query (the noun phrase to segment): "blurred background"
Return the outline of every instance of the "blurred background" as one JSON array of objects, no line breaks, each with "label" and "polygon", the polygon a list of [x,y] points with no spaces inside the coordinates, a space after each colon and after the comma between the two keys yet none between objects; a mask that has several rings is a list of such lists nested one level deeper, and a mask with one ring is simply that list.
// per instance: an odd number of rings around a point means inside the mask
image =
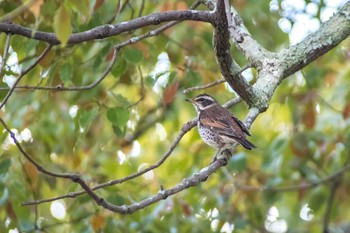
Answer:
[{"label": "blurred background", "polygon": [[[282,232],[321,232],[327,223],[331,232],[350,232],[350,201],[349,197],[350,113],[350,43],[347,39],[331,51],[282,82],[276,91],[267,111],[260,115],[251,127],[251,140],[258,148],[250,152],[239,146],[228,165],[209,177],[207,181],[130,215],[116,214],[99,207],[86,194],[73,199],[64,199],[29,207],[21,207],[20,202],[54,197],[81,189],[69,180],[56,179],[42,175],[20,153],[6,133],[1,134],[0,171],[0,232],[35,232],[35,224],[45,232]],[[78,172],[92,185],[124,177],[156,163],[168,150],[184,123],[197,116],[193,106],[184,100],[204,92],[214,96],[222,104],[237,96],[225,83],[200,91],[182,94],[187,88],[208,84],[221,78],[212,47],[212,26],[201,22],[182,22],[157,36],[140,41],[121,50],[114,68],[101,84],[90,90],[69,92],[20,90],[14,93],[0,113],[29,154],[46,169],[59,172]],[[188,9],[194,1],[131,1],[90,0],[77,1],[58,1],[39,1],[30,8],[13,18],[13,22],[32,29],[57,33],[64,25],[71,24],[61,35],[85,31],[104,24],[116,24],[156,12]],[[267,1],[239,0],[230,2],[240,14],[253,37],[268,50],[277,52],[299,42],[331,17],[345,1],[299,0]],[[41,62],[21,81],[20,85],[40,86],[86,86],[99,78],[111,59],[113,46],[158,27],[154,26],[140,29],[114,37],[67,46],[55,46]],[[210,164],[216,151],[202,142],[195,128],[186,134],[169,158],[158,168],[126,183],[98,190],[98,194],[117,205],[130,204],[155,194],[163,187],[170,188]],[[12,35],[9,58],[1,75],[0,94],[2,100],[21,72],[32,63],[47,45],[43,42]],[[20,0],[0,1],[0,17],[25,4]],[[242,101],[230,109],[242,121],[249,110]],[[247,65],[247,60],[231,45],[232,55],[241,66]],[[242,75],[254,84],[256,77],[255,69],[248,69]],[[0,37],[0,55],[4,52],[7,35],[2,33]],[[205,6],[199,6],[199,10],[206,10]]]}]

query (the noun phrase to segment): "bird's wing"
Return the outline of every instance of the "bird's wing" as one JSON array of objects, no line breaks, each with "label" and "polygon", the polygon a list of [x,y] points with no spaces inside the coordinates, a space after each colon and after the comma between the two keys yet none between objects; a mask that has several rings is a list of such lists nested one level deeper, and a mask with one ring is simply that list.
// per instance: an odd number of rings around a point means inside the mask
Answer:
[{"label": "bird's wing", "polygon": [[200,123],[204,125],[206,127],[210,128],[215,131],[220,135],[226,135],[224,136],[240,139],[245,139],[244,132],[248,131],[245,127],[243,123],[241,122],[236,118],[228,111],[222,112],[222,114],[221,115],[219,110],[219,112],[214,112],[210,113],[208,110],[208,114],[210,114],[210,117],[201,117],[201,122]]}]

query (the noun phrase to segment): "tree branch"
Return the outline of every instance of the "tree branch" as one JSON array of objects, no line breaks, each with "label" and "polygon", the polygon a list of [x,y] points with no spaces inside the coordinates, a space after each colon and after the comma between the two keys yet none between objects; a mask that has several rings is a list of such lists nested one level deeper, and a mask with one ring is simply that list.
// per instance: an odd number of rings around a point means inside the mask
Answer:
[{"label": "tree branch", "polygon": [[17,78],[15,82],[6,95],[2,101],[0,105],[0,108],[1,110],[6,103],[12,94],[14,90],[23,77],[31,70],[37,65],[39,64],[39,63],[46,55],[48,53],[52,47],[52,45],[49,45],[40,55],[35,61],[35,62],[26,69],[25,70],[21,72],[20,76]]},{"label": "tree branch", "polygon": [[[98,189],[123,183],[129,180],[133,179],[146,173],[157,168],[164,163],[167,158],[169,157],[180,141],[185,134],[189,131],[195,126],[196,126],[197,120],[196,118],[184,124],[180,132],[177,136],[167,152],[166,152],[158,162],[138,172],[117,180],[114,180],[97,185],[96,185],[90,188],[93,190],[97,190]],[[86,193],[85,192],[84,190],[80,190],[82,191],[72,192],[68,194],[53,198],[34,201],[25,202],[21,203],[23,206],[30,205],[39,204],[65,198],[75,198],[75,197]]]},{"label": "tree branch", "polygon": [[[135,30],[147,26],[154,25],[158,25],[165,22],[174,21],[191,20],[198,21],[207,22],[211,23],[213,19],[212,13],[207,11],[186,10],[184,11],[172,11],[156,13],[146,16],[141,17],[125,22],[117,24],[111,25],[106,25],[100,26],[84,32],[76,33],[72,34],[69,39],[67,44],[75,44],[79,43],[93,40],[98,39],[103,39],[108,37],[120,35],[122,33]],[[15,34],[21,35],[25,37],[47,42],[54,45],[60,44],[60,42],[54,33],[45,32],[41,31],[35,31],[31,29],[15,24],[11,23],[0,23],[0,32],[10,33]]]},{"label": "tree branch", "polygon": [[289,76],[307,65],[316,59],[329,51],[335,47],[341,42],[347,38],[350,34],[350,3],[348,0],[335,15],[333,15],[327,22],[323,23],[319,29],[315,32],[310,34],[302,41],[286,50],[281,51],[278,55],[278,59],[281,61],[279,65],[282,70],[281,80]]},{"label": "tree branch", "polygon": [[231,87],[250,107],[255,105],[255,100],[257,98],[255,93],[249,84],[240,73],[241,68],[239,66],[232,58],[230,52],[229,34],[228,27],[228,21],[226,15],[226,10],[225,3],[229,5],[228,1],[217,1],[217,5],[215,13],[215,20],[213,24],[214,28],[213,44],[215,53],[220,70],[224,78]]},{"label": "tree branch", "polygon": [[343,173],[341,173],[338,177],[337,175],[335,180],[334,178],[332,185],[329,187],[330,193],[330,194],[328,198],[327,206],[323,220],[323,233],[329,233],[329,225],[331,216],[332,208],[335,199],[335,195],[338,188],[341,184],[342,177]]},{"label": "tree branch", "polygon": [[[219,79],[221,80],[217,80],[211,83],[200,86],[196,86],[188,88],[184,90],[183,89],[183,94],[188,94],[190,92],[200,90],[207,89],[207,88],[215,86],[224,82],[226,82],[226,80],[224,79]],[[240,73],[241,73],[246,70],[246,69],[251,68],[251,64],[249,64],[245,66],[240,70],[239,74]]]},{"label": "tree branch", "polygon": [[[116,61],[118,55],[119,49],[116,47],[114,47],[113,52],[113,56],[111,60],[106,68],[99,78],[90,84],[82,86],[65,87],[61,85],[51,86],[26,86],[28,85],[18,86],[14,85],[11,89],[16,89],[35,90],[44,90],[65,91],[80,91],[87,90],[91,89],[95,87],[104,80],[104,79],[109,73],[113,67]],[[4,88],[0,88],[0,91],[5,90]],[[16,84],[18,80],[17,78],[16,82]]]},{"label": "tree branch", "polygon": [[234,42],[237,48],[258,71],[263,68],[261,61],[273,55],[268,51],[256,41],[254,40],[252,36],[248,30],[245,26],[242,19],[235,9],[231,6],[232,7],[227,7],[229,12],[227,15],[228,21],[228,29],[230,33],[230,36]]}]

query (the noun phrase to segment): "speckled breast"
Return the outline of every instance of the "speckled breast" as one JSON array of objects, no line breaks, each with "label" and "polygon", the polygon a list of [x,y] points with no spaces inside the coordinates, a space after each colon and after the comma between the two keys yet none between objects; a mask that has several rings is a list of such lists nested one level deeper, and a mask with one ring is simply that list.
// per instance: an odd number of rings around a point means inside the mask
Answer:
[{"label": "speckled breast", "polygon": [[213,147],[218,148],[220,147],[220,140],[217,134],[211,130],[207,128],[204,128],[198,121],[198,131],[200,135],[204,142],[208,144],[208,145]]}]

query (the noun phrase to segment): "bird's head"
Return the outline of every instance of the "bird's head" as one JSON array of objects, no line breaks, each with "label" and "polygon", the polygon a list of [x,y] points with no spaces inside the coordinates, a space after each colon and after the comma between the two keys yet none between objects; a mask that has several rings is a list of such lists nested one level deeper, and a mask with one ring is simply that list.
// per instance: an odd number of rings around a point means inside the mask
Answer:
[{"label": "bird's head", "polygon": [[206,109],[218,104],[218,103],[212,96],[205,94],[201,94],[192,99],[185,99],[188,101],[192,103],[195,107],[197,111],[198,112],[199,112]]}]

